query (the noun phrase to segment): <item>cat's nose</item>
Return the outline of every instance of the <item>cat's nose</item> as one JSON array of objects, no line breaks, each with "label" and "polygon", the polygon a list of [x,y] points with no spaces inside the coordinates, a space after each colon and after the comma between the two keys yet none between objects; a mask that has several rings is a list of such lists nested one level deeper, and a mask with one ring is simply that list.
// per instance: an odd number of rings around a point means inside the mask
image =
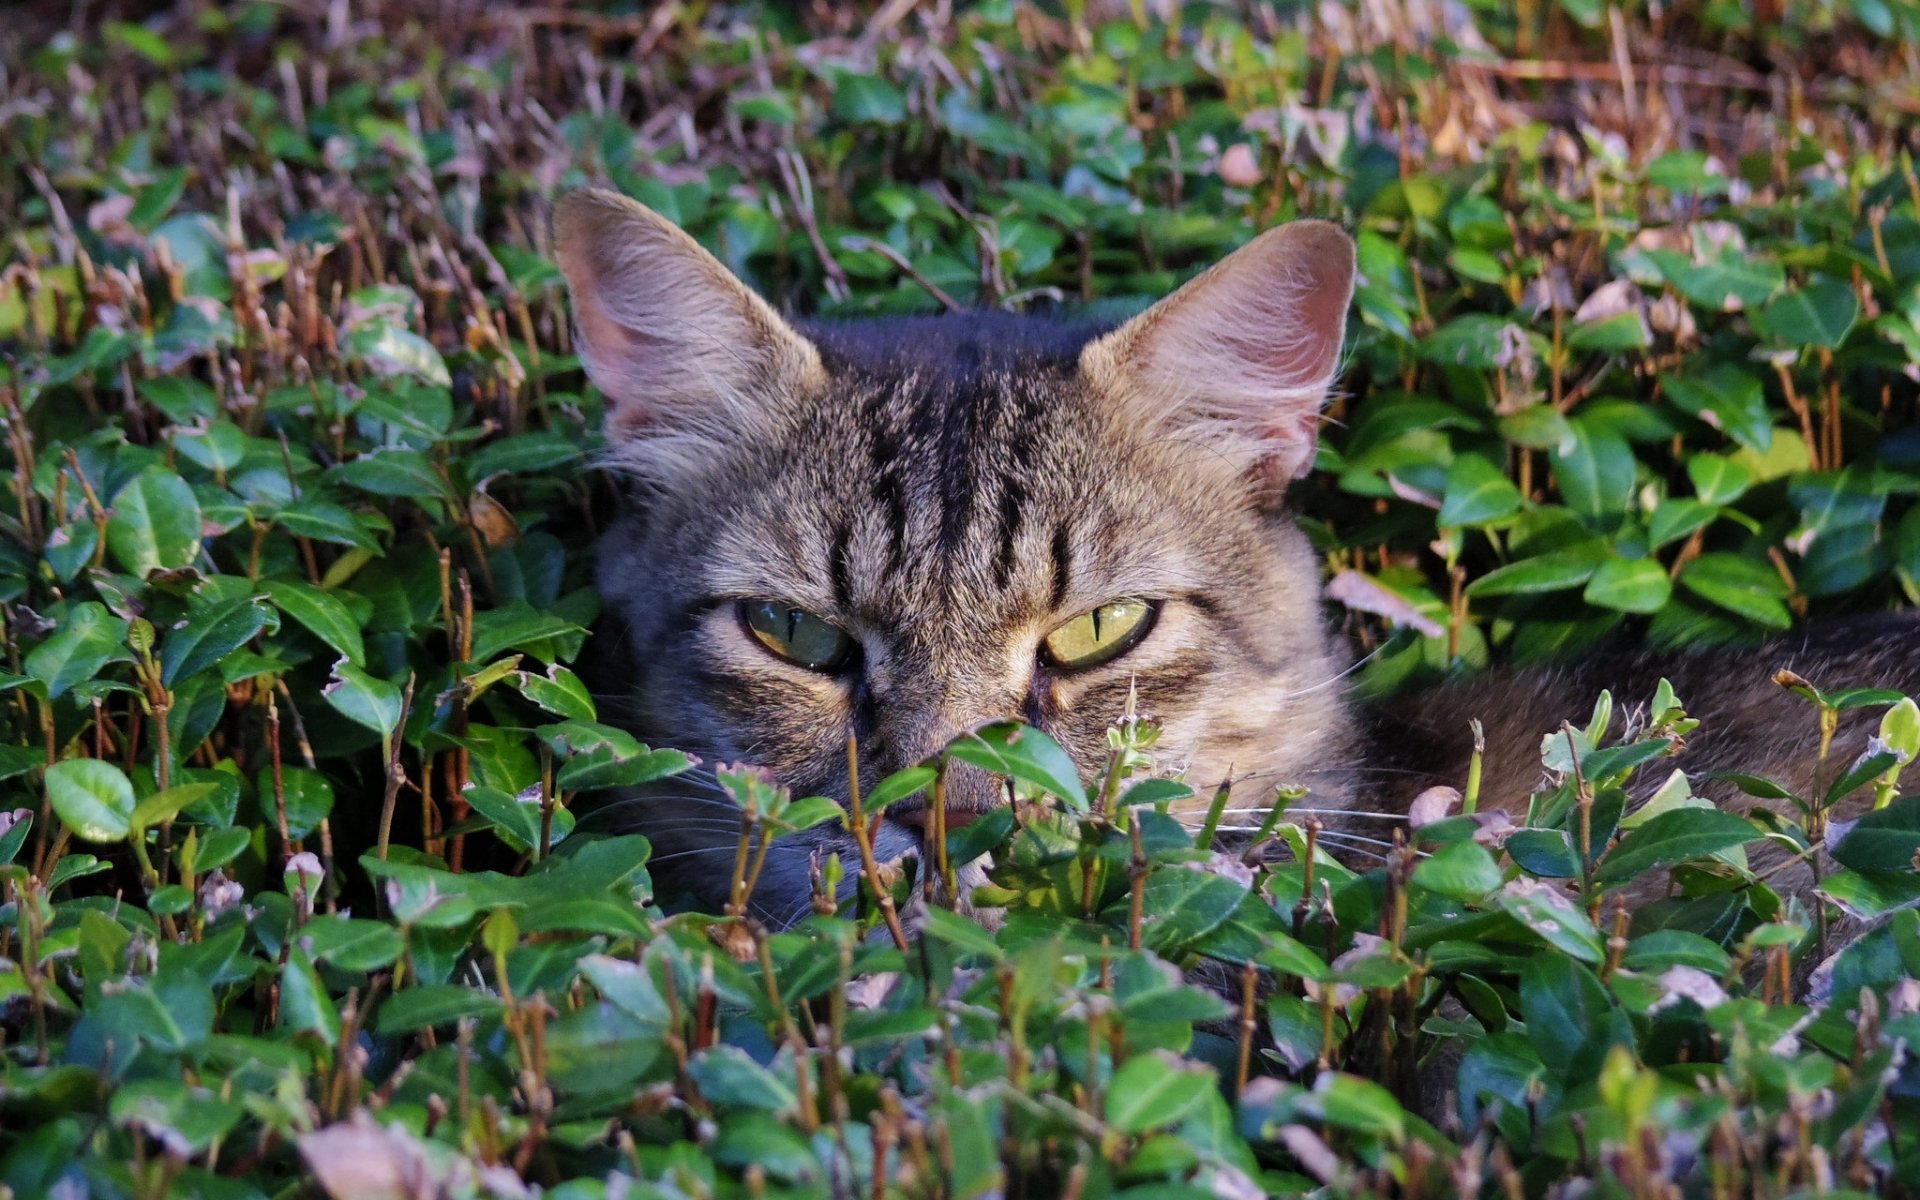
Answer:
[{"label": "cat's nose", "polygon": [[[950,833],[965,827],[1004,803],[1005,798],[998,779],[975,767],[960,763],[949,763],[943,786],[940,791],[945,810],[945,829]],[[933,793],[928,791],[901,801],[885,810],[886,818],[913,829],[924,837],[934,828]]]},{"label": "cat's nose", "polygon": [[[935,814],[928,805],[905,802],[885,811],[885,818],[916,830],[923,837],[935,827]],[[957,808],[948,804],[945,815],[945,829],[950,833],[965,827],[985,814],[985,810]]]}]

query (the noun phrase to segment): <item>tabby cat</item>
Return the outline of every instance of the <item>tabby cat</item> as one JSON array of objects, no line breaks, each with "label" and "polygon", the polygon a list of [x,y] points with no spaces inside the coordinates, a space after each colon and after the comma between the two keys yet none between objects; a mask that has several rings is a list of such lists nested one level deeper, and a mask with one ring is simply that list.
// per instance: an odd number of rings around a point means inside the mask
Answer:
[{"label": "tabby cat", "polygon": [[[604,539],[599,586],[625,630],[617,655],[636,731],[714,763],[754,762],[800,794],[846,795],[850,734],[868,781],[926,758],[959,732],[991,718],[1017,717],[1050,733],[1091,773],[1108,756],[1107,728],[1131,706],[1162,724],[1161,765],[1183,770],[1202,794],[1231,774],[1237,810],[1255,810],[1282,783],[1308,787],[1314,810],[1398,814],[1425,785],[1464,777],[1470,715],[1488,723],[1489,803],[1521,805],[1538,777],[1540,735],[1586,713],[1600,687],[1644,700],[1664,673],[1706,724],[1686,763],[1794,775],[1813,761],[1814,730],[1803,703],[1770,682],[1776,667],[1838,683],[1920,688],[1920,623],[1909,615],[1832,628],[1759,654],[1586,662],[1580,669],[1488,678],[1367,717],[1344,694],[1349,655],[1325,629],[1317,560],[1283,505],[1286,487],[1311,467],[1321,406],[1337,375],[1355,268],[1353,241],[1335,225],[1303,219],[1268,231],[1139,316],[1113,329],[994,312],[837,323],[785,320],[672,223],[618,194],[586,190],[563,199],[556,212],[557,253],[573,297],[579,352],[608,402],[609,459],[630,493],[623,517]],[[715,908],[726,902],[739,820],[707,772],[622,806],[655,846],[656,875]],[[763,918],[783,924],[808,911],[810,863],[832,850],[853,861],[847,835],[822,828],[778,843],[753,901]],[[921,801],[890,809],[875,839],[881,860],[916,851],[929,819]],[[991,777],[962,769],[945,792],[951,827],[1003,801]],[[1364,857],[1385,836],[1374,818],[1330,819],[1329,843]],[[1855,754],[1866,736],[1858,721],[1843,729],[1836,755]]]}]

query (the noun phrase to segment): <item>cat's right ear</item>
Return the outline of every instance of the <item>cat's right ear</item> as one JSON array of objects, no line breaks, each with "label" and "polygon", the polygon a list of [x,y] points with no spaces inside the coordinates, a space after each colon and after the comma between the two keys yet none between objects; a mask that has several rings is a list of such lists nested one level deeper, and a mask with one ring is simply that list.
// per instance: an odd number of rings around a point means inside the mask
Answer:
[{"label": "cat's right ear", "polygon": [[553,214],[557,256],[572,297],[577,345],[587,371],[609,402],[606,434],[619,459],[642,470],[659,460],[697,457],[702,449],[718,450],[765,422],[780,396],[811,386],[822,372],[817,350],[766,303],[678,226],[637,202],[609,191],[588,188],[562,197]]}]

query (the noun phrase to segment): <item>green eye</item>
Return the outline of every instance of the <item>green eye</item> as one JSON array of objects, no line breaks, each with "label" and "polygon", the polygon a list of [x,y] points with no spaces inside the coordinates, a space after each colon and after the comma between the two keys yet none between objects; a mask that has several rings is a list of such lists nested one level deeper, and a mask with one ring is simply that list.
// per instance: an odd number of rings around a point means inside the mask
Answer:
[{"label": "green eye", "polygon": [[841,629],[802,609],[773,601],[747,601],[740,604],[741,619],[751,634],[773,654],[809,669],[831,674],[844,666],[854,647],[853,639]]},{"label": "green eye", "polygon": [[1043,639],[1043,656],[1050,665],[1066,670],[1088,669],[1115,659],[1139,643],[1153,626],[1157,607],[1150,602],[1136,599],[1121,599],[1106,603],[1063,624]]}]

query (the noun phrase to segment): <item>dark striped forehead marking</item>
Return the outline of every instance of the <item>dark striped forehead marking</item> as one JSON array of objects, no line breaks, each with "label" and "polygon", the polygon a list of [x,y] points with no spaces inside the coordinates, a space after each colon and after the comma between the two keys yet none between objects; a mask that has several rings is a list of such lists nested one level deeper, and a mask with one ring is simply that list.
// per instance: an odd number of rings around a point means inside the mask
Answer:
[{"label": "dark striped forehead marking", "polygon": [[[974,567],[1002,589],[1010,585],[1033,499],[1031,482],[1049,438],[1061,436],[1048,415],[1061,390],[1071,385],[1081,347],[1099,330],[991,312],[808,328],[837,391],[858,397],[858,440],[865,445],[868,491],[884,530],[889,571],[909,570],[914,525],[932,538],[930,567],[942,572]],[[1051,595],[1066,594],[1066,529],[1054,535]],[[930,508],[918,522],[911,518],[916,503]],[[835,578],[835,597],[852,590]]]}]

